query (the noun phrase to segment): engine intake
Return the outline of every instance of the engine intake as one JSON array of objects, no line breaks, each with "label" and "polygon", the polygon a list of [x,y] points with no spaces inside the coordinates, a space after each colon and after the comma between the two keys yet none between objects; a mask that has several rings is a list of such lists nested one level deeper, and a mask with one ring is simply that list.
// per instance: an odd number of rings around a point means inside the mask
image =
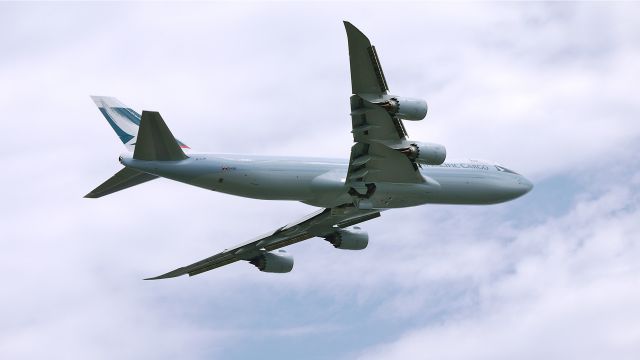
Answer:
[{"label": "engine intake", "polygon": [[386,110],[393,116],[401,119],[410,120],[421,120],[425,118],[428,110],[427,104],[425,100],[419,99],[394,96],[390,99],[383,102],[377,103],[380,106]]},{"label": "engine intake", "polygon": [[408,147],[400,149],[399,151],[406,155],[410,159],[416,162],[431,165],[440,165],[446,160],[446,148],[442,145],[433,143],[413,142]]},{"label": "engine intake", "polygon": [[260,271],[264,272],[277,273],[287,273],[291,271],[294,264],[294,260],[292,256],[288,254],[285,250],[277,250],[277,252],[269,252],[261,255],[251,260],[250,259],[250,263],[257,267]]},{"label": "engine intake", "polygon": [[328,241],[336,248],[348,250],[361,250],[366,248],[368,244],[369,237],[367,232],[362,230],[358,227],[354,227],[350,229],[338,229],[336,232],[325,238]]}]

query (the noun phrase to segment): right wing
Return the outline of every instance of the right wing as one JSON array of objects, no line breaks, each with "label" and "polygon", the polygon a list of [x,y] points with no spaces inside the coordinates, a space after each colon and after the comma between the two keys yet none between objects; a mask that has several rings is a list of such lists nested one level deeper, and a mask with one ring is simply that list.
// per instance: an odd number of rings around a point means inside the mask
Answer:
[{"label": "right wing", "polygon": [[374,46],[364,34],[351,24],[344,21],[348,39],[352,88],[351,104],[352,132],[355,143],[352,147],[347,179],[356,188],[364,188],[364,184],[379,182],[408,183],[425,183],[424,179],[418,170],[418,166],[401,152],[410,144],[406,141],[407,133],[402,121],[389,113],[383,106],[392,97],[388,95],[388,86]]},{"label": "right wing", "polygon": [[360,210],[351,206],[342,206],[318,211],[298,221],[280,228],[273,232],[226,250],[190,265],[179,268],[159,276],[146,279],[144,280],[152,280],[170,278],[188,274],[190,277],[240,260],[252,261],[271,251],[314,237],[329,237],[339,229],[372,219],[380,216],[379,210]]}]

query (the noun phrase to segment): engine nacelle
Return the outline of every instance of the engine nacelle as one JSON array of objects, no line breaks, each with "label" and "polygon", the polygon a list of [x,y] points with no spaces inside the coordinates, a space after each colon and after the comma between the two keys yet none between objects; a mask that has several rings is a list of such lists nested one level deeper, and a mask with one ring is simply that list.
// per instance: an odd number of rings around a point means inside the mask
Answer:
[{"label": "engine nacelle", "polygon": [[251,260],[250,259],[250,263],[256,266],[260,271],[274,273],[287,273],[291,271],[294,264],[294,260],[292,256],[288,254],[285,250],[278,250],[275,252],[269,252],[261,255]]},{"label": "engine nacelle", "polygon": [[393,116],[401,119],[410,120],[421,120],[425,118],[428,110],[427,101],[420,99],[395,96],[384,102],[376,103],[389,112]]},{"label": "engine nacelle", "polygon": [[361,250],[366,248],[368,244],[369,237],[367,232],[362,230],[358,227],[354,227],[350,229],[339,229],[334,233],[326,238],[335,248],[350,250]]},{"label": "engine nacelle", "polygon": [[433,143],[413,142],[407,147],[399,150],[410,159],[419,163],[431,165],[440,165],[446,160],[446,148],[442,145]]}]

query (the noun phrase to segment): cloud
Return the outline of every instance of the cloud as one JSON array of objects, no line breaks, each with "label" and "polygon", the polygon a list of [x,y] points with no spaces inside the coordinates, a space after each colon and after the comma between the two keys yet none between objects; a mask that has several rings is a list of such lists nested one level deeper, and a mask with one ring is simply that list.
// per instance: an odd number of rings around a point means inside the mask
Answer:
[{"label": "cloud", "polygon": [[[637,5],[573,4],[206,4],[1,4],[0,73],[0,120],[5,136],[0,146],[3,169],[0,272],[4,277],[0,308],[0,358],[82,357],[143,358],[351,357],[430,353],[435,357],[470,357],[467,348],[481,356],[538,355],[596,358],[608,351],[622,358],[637,351],[637,314],[630,305],[637,302],[636,234],[638,173],[633,159],[639,132],[635,91],[638,57]],[[537,179],[534,192],[510,204],[487,207],[430,206],[389,211],[364,226],[372,234],[369,249],[359,252],[338,251],[319,238],[289,247],[296,257],[295,271],[285,276],[261,273],[242,262],[199,276],[155,283],[139,280],[196,260],[302,217],[314,209],[300,203],[260,201],[227,196],[160,179],[95,201],[80,197],[120,168],[116,157],[123,149],[87,95],[113,95],[137,109],[159,110],[175,134],[194,148],[216,152],[346,157],[350,146],[348,61],[342,19],[351,20],[375,42],[392,91],[429,100],[431,113],[425,122],[407,124],[413,139],[444,143],[452,156],[495,159]]]},{"label": "cloud", "polygon": [[[389,343],[377,346],[362,353],[360,358],[375,359],[415,358],[436,359],[500,359],[519,358],[523,359],[580,357],[585,358],[615,357],[621,359],[634,359],[640,350],[640,314],[636,309],[640,296],[638,281],[640,269],[636,264],[640,251],[638,243],[640,208],[640,196],[637,179],[627,185],[617,185],[600,195],[582,199],[564,216],[517,230],[517,234],[506,241],[496,241],[492,254],[497,257],[485,256],[482,262],[476,263],[477,279],[467,286],[475,288],[471,309],[465,316],[450,316],[440,322],[434,322],[408,331]],[[392,303],[388,311],[396,314],[408,308],[405,303]],[[413,312],[422,311],[428,302],[421,302]],[[638,175],[637,171],[620,177],[636,179]],[[464,259],[465,255],[450,255],[447,260]],[[498,266],[490,266],[489,259],[497,260]]]}]

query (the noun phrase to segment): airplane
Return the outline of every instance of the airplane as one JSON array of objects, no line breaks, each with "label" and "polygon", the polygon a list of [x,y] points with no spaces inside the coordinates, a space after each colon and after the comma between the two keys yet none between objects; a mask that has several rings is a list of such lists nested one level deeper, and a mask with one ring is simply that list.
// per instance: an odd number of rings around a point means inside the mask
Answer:
[{"label": "airplane", "polygon": [[391,94],[375,48],[364,34],[350,23],[345,21],[350,62],[352,93],[350,100],[353,143],[349,159],[307,158],[257,155],[210,154],[193,151],[183,142],[175,138],[158,112],[144,111],[140,114],[113,97],[91,96],[94,102],[129,151],[118,158],[124,168],[84,197],[98,198],[161,177],[218,192],[256,199],[298,201],[321,209],[299,220],[278,228],[273,231],[194,263],[146,280],[164,279],[187,275],[192,276],[239,261],[247,261],[263,272],[286,273],[293,269],[294,258],[282,248],[315,237],[323,238],[337,249],[360,250],[367,248],[370,235],[356,224],[379,217],[384,210],[430,204],[496,204],[517,198],[532,190],[533,184],[522,175],[496,163],[478,160],[446,161],[446,149],[443,145],[410,140],[402,120],[417,121],[425,119],[428,109],[426,101]]}]

